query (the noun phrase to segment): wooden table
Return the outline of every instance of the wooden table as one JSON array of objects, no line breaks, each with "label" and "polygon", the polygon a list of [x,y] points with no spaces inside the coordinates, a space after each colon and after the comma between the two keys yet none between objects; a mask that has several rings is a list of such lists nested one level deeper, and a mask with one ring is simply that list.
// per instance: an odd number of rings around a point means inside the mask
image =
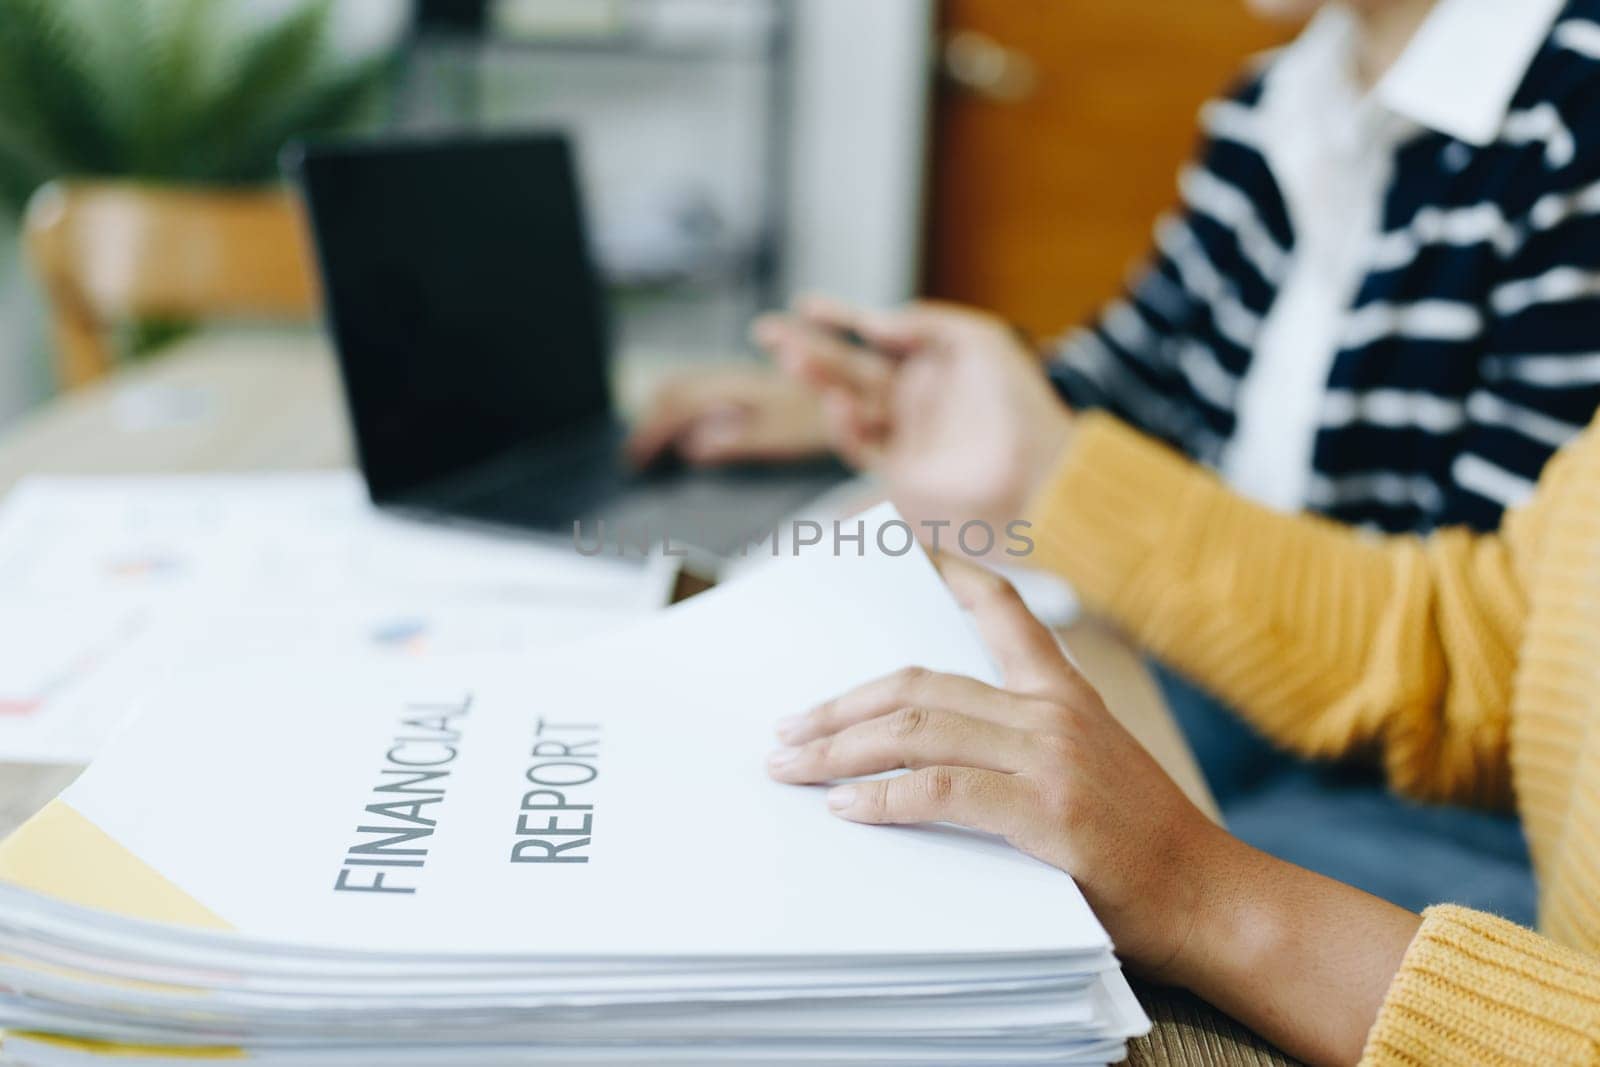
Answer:
[{"label": "wooden table", "polygon": [[[179,346],[154,363],[124,371],[108,382],[56,400],[0,437],[0,495],[28,474],[96,474],[186,472],[242,472],[348,466],[351,452],[334,370],[324,343],[318,337],[276,334],[204,337]],[[1153,680],[1132,647],[1098,623],[1084,621],[1063,630],[1063,639],[1111,708],[1194,801],[1216,819],[1217,807]],[[1140,988],[1140,996],[1157,1028],[1132,1046],[1130,1064],[1280,1064],[1288,1062],[1249,1032],[1192,998],[1166,989]],[[0,836],[6,834],[71,782],[78,769],[0,764]],[[625,406],[648,390],[649,366],[623,370],[619,388]]]}]

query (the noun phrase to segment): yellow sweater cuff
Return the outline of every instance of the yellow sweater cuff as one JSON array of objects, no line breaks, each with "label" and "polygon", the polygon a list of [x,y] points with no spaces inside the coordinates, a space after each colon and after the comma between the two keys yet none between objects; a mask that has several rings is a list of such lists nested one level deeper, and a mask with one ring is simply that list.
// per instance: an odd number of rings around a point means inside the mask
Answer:
[{"label": "yellow sweater cuff", "polygon": [[1035,544],[1033,563],[1067,577],[1085,605],[1116,618],[1125,616],[1118,606],[1152,552],[1175,543],[1171,533],[1185,521],[1202,497],[1216,488],[1213,478],[1178,454],[1101,412],[1089,412],[1078,417],[1073,440],[1053,474],[1026,510]]},{"label": "yellow sweater cuff", "polygon": [[1567,948],[1522,927],[1490,915],[1455,906],[1429,908],[1369,1036],[1362,1063],[1374,1065],[1401,1064],[1525,1065],[1600,1063],[1600,960]]}]

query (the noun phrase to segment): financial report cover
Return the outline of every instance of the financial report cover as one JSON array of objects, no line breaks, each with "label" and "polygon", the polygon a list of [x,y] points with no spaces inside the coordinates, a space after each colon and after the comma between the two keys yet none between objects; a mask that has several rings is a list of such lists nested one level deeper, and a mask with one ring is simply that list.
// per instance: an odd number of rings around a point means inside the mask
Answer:
[{"label": "financial report cover", "polygon": [[352,666],[333,660],[197,672],[153,693],[142,713],[74,786],[0,849],[0,877],[73,903],[280,943],[355,950],[635,958],[1031,955],[1056,957],[1105,955],[1110,945],[1070,878],[996,841],[951,827],[885,828],[850,824],[827,814],[820,791],[772,783],[763,769],[775,721],[907,664],[997,680],[968,621],[920,551],[892,558],[867,541],[861,555],[785,561],[614,635],[536,655]]}]

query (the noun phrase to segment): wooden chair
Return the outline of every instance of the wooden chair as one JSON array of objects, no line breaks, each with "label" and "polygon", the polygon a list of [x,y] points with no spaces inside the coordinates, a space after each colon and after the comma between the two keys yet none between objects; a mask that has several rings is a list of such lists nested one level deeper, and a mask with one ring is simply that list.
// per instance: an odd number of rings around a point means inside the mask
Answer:
[{"label": "wooden chair", "polygon": [[254,190],[187,189],[121,182],[58,181],[41,188],[28,202],[24,220],[24,243],[50,301],[59,378],[66,389],[78,387],[108,374],[116,362],[110,329],[120,322],[141,318],[196,320],[222,317],[307,320],[317,315],[319,296],[300,206],[296,195],[284,189]]}]

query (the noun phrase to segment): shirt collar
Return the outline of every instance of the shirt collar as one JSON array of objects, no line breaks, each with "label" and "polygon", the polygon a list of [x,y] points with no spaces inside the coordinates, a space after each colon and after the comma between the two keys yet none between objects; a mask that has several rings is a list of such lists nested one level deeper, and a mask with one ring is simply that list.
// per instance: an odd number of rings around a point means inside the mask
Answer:
[{"label": "shirt collar", "polygon": [[1514,97],[1565,0],[1439,0],[1397,62],[1381,80],[1374,93],[1381,105],[1421,126],[1479,147],[1492,143],[1502,127]]}]

